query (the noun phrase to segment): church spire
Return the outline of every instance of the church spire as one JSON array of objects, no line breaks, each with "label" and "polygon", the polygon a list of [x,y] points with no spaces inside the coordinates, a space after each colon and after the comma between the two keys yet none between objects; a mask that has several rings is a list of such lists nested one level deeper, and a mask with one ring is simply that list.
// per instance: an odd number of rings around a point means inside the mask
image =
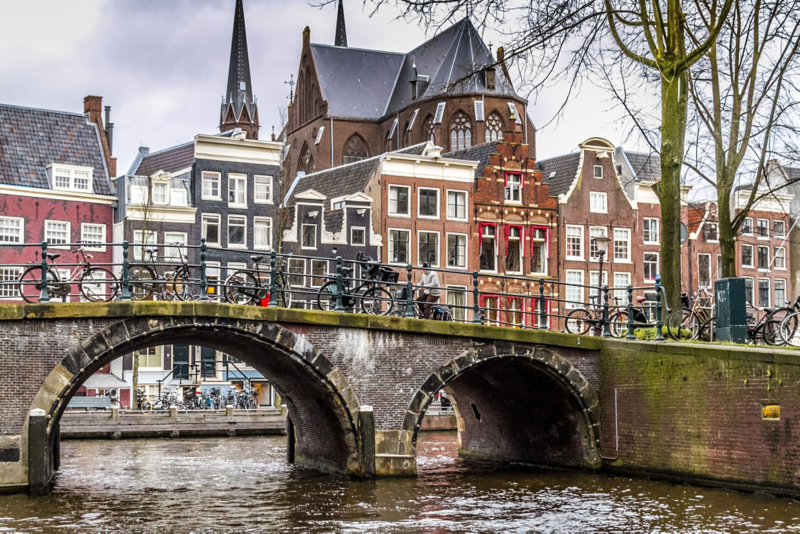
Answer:
[{"label": "church spire", "polygon": [[252,89],[246,35],[243,0],[237,0],[235,10],[227,90],[223,100],[220,119],[220,129],[221,133],[238,127],[246,132],[248,138],[257,139],[259,127],[257,105]]},{"label": "church spire", "polygon": [[345,22],[344,12],[343,5],[343,0],[339,0],[337,22],[336,26],[335,41],[335,46],[347,47],[347,40]]}]

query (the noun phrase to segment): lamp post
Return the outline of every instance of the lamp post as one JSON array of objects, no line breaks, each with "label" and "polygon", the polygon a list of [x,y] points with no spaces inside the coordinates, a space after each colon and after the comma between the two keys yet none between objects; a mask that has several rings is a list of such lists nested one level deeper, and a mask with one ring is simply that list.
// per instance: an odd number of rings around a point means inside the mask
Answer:
[{"label": "lamp post", "polygon": [[[599,259],[598,288],[598,298],[597,302],[598,306],[603,306],[603,263],[607,250],[608,244],[610,240],[607,236],[601,235],[593,238],[597,251],[597,255]],[[603,325],[603,329],[605,329],[605,325]],[[604,316],[604,321],[607,320]]]}]

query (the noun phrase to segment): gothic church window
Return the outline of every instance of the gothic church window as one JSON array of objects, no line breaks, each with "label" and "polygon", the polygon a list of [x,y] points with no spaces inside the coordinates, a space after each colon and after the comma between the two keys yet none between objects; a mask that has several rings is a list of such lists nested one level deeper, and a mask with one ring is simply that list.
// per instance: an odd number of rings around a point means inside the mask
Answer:
[{"label": "gothic church window", "polygon": [[503,124],[500,115],[496,112],[492,112],[486,120],[485,123],[485,141],[488,143],[494,141],[503,141]]},{"label": "gothic church window", "polygon": [[304,144],[298,163],[298,172],[305,172],[305,174],[310,174],[316,172],[316,169],[314,159],[310,149],[308,145]]},{"label": "gothic church window", "polygon": [[349,138],[345,145],[344,151],[343,162],[345,164],[356,162],[368,158],[368,152],[366,144],[360,136],[355,134]]},{"label": "gothic church window", "polygon": [[425,121],[423,131],[425,136],[425,140],[435,143],[435,128],[433,123],[433,119],[430,115]]},{"label": "gothic church window", "polygon": [[471,147],[471,125],[469,119],[465,113],[459,111],[451,123],[450,129],[451,151],[459,150]]}]

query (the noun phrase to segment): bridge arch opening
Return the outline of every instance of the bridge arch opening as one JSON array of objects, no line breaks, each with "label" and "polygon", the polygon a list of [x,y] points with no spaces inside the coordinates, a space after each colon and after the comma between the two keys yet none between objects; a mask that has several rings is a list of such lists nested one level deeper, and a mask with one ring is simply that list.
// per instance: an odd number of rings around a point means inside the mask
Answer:
[{"label": "bridge arch opening", "polygon": [[156,346],[184,343],[219,350],[250,365],[262,374],[278,392],[286,405],[292,422],[294,442],[294,458],[297,463],[326,471],[362,477],[357,428],[358,404],[355,395],[341,374],[329,360],[300,336],[277,324],[219,319],[203,322],[162,319],[133,318],[112,325],[83,342],[80,347],[70,351],[58,366],[50,372],[35,398],[32,407],[46,411],[50,453],[57,450],[55,430],[70,400],[88,378],[105,365],[126,354]]},{"label": "bridge arch opening", "polygon": [[406,429],[414,433],[414,445],[426,411],[438,391],[445,391],[454,406],[457,419],[460,456],[553,466],[595,468],[600,467],[597,395],[583,375],[564,358],[547,349],[538,349],[524,354],[496,354],[476,359],[461,358],[450,361],[431,376],[417,393],[409,411],[413,413],[416,406],[420,407],[414,418],[407,418]]}]

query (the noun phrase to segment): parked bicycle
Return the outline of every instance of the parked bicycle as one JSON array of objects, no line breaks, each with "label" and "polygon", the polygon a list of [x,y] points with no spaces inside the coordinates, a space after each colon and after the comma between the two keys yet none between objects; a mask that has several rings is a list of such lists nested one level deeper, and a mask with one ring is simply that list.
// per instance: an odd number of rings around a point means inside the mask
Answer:
[{"label": "parked bicycle", "polygon": [[[603,306],[599,304],[600,295],[589,295],[590,304],[588,309],[583,307],[574,309],[567,315],[566,326],[566,331],[571,334],[601,336],[603,332]],[[627,313],[620,310],[617,306],[620,299],[616,296],[612,296],[614,302],[614,306],[609,308],[609,313],[608,317],[609,325],[609,331],[613,337],[621,337],[627,327]]]},{"label": "parked bicycle", "polygon": [[[360,307],[364,313],[376,315],[386,315],[392,312],[394,301],[391,294],[383,285],[396,284],[399,277],[399,272],[373,261],[370,256],[364,256],[360,251],[357,256],[357,261],[366,263],[367,268],[365,277],[357,286],[353,277],[354,268],[342,267],[342,304],[344,308],[354,309]],[[338,289],[337,280],[337,274],[329,274],[324,277],[328,280],[319,288],[317,300],[319,308],[326,311],[332,311],[336,310]]]},{"label": "parked bicycle", "polygon": [[[261,305],[270,294],[270,278],[273,274],[268,270],[262,270],[260,265],[265,256],[259,255],[249,257],[254,263],[254,270],[241,269],[235,272],[226,279],[223,292],[226,302],[233,304],[256,305]],[[285,271],[276,269],[275,278],[276,295],[272,298],[277,298],[279,304],[286,308],[291,307],[292,297],[289,282]]]},{"label": "parked bicycle", "polygon": [[145,259],[145,263],[132,263],[129,267],[129,286],[132,300],[173,300],[174,295],[167,290],[167,278],[158,274],[158,265],[156,259],[158,248],[147,247],[142,250]]},{"label": "parked bicycle", "polygon": [[[50,298],[59,297],[65,301],[72,293],[72,284],[77,282],[81,296],[85,300],[93,302],[103,301],[108,302],[115,298],[119,290],[119,284],[117,279],[111,271],[103,267],[92,266],[90,261],[94,256],[85,253],[84,247],[79,247],[71,252],[81,256],[80,263],[74,266],[72,271],[62,275],[55,261],[60,257],[60,253],[46,253],[46,258],[50,263],[46,270],[48,294]],[[32,262],[31,266],[26,268],[19,277],[17,283],[17,290],[24,300],[29,303],[38,303],[41,297],[42,285],[42,265]]]},{"label": "parked bicycle", "polygon": [[[408,289],[405,287],[395,289],[390,315],[398,317],[406,317],[406,311],[408,307],[407,293]],[[432,305],[430,318],[433,320],[444,321],[452,321],[453,317],[450,308],[446,304],[436,303]],[[417,300],[414,300],[413,310],[414,318],[420,319],[424,317],[422,306],[423,303]]]},{"label": "parked bicycle", "polygon": [[691,340],[702,339],[710,341],[714,340],[716,336],[716,321],[714,315],[714,306],[713,297],[705,288],[701,288],[691,300],[686,292],[681,294],[682,305],[681,309],[673,310],[669,315],[666,322],[667,335],[674,340],[684,339]]},{"label": "parked bicycle", "polygon": [[[756,321],[755,317],[756,313],[747,313],[747,342],[750,344],[758,344],[762,342],[768,345],[774,346],[787,344],[787,342],[782,333],[782,324],[784,320],[788,320],[787,325],[787,337],[793,337],[795,333],[789,334],[791,321],[797,321],[788,318],[800,310],[800,297],[790,306],[785,306],[777,308],[763,308],[761,320]],[[794,324],[794,330],[796,331],[798,325]],[[752,307],[748,305],[751,309],[757,310],[757,308]]]},{"label": "parked bicycle", "polygon": [[781,339],[785,345],[800,346],[800,298],[799,296],[791,306],[793,312],[782,319],[779,329]]}]

